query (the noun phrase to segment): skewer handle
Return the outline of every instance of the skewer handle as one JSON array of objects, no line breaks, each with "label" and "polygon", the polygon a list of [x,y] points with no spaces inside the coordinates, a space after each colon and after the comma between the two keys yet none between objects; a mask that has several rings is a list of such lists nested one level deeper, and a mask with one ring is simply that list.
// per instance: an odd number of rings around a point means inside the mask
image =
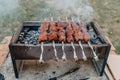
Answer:
[{"label": "skewer handle", "polygon": [[64,42],[62,40],[62,46],[63,54],[62,59],[65,60],[66,60],[66,56],[64,48]]},{"label": "skewer handle", "polygon": [[71,42],[72,48],[73,48],[74,58],[75,60],[79,60],[78,59],[75,49],[73,42]]},{"label": "skewer handle", "polygon": [[53,46],[55,54],[56,59],[58,62],[59,58],[57,56],[57,52],[55,46],[55,42],[53,40]]},{"label": "skewer handle", "polygon": [[88,44],[90,47],[93,53],[94,57],[94,58],[97,62],[99,59],[94,50],[91,44],[90,43],[89,41]]},{"label": "skewer handle", "polygon": [[[62,40],[62,48],[63,54],[62,59],[65,60],[66,60],[66,56],[64,48],[64,42]],[[60,21],[61,20],[59,15],[58,20]]]},{"label": "skewer handle", "polygon": [[[99,59],[94,50],[92,46],[88,40],[88,44],[91,49],[95,60],[98,61]],[[79,20],[79,19],[78,17],[78,22],[81,22],[83,25],[83,22]]]},{"label": "skewer handle", "polygon": [[[74,57],[75,60],[79,60],[78,59],[75,49],[73,42],[71,42],[71,45],[73,49]],[[66,22],[68,22],[68,17],[66,15]]]},{"label": "skewer handle", "polygon": [[[84,61],[88,60],[87,59],[87,58],[84,51],[81,41],[78,42],[80,47],[81,47],[83,58]],[[72,22],[74,22],[73,16],[72,18],[71,16]],[[78,21],[79,23],[79,18]]]},{"label": "skewer handle", "polygon": [[53,17],[51,17],[51,21],[53,21]]},{"label": "skewer handle", "polygon": [[43,56],[43,42],[41,42],[41,52],[39,61],[40,63],[44,63]]},{"label": "skewer handle", "polygon": [[[55,41],[53,41],[53,46],[55,54],[56,59],[58,62],[59,58],[57,56],[57,51],[55,45]],[[53,21],[53,17],[51,17],[51,21]]]},{"label": "skewer handle", "polygon": [[81,41],[79,41],[79,47],[80,45],[82,52],[84,62],[85,60],[86,62],[87,58],[84,51]]},{"label": "skewer handle", "polygon": [[68,22],[68,17],[66,15],[66,22]]}]

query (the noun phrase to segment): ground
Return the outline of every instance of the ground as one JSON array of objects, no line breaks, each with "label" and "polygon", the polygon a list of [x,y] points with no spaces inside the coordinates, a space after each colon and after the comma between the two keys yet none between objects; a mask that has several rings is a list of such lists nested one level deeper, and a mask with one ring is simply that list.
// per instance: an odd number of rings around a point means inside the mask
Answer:
[{"label": "ground", "polygon": [[11,61],[10,54],[5,62],[5,64],[0,68],[0,72],[5,76],[5,80],[49,80],[47,79],[52,78],[62,74],[66,72],[70,69],[74,68],[79,67],[79,70],[63,77],[59,79],[62,80],[79,80],[83,79],[84,80],[84,78],[89,78],[86,80],[108,80],[106,76],[104,74],[102,77],[98,76],[95,70],[95,69],[90,61],[85,62],[81,61],[75,62],[74,60],[72,61],[73,60],[66,61],[62,61],[62,60],[58,62],[52,60],[50,61],[45,62],[47,63],[41,64],[37,61],[26,61],[24,64],[22,71],[21,71],[19,79],[16,79],[14,73]]}]

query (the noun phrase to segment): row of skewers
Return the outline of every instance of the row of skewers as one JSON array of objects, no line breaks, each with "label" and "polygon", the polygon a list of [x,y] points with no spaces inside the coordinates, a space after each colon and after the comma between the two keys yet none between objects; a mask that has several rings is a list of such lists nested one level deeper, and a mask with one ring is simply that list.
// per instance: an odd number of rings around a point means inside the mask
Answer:
[{"label": "row of skewers", "polygon": [[64,48],[64,43],[66,42],[70,43],[73,49],[74,59],[77,60],[78,60],[78,59],[75,49],[74,42],[77,42],[79,45],[82,51],[83,60],[85,60],[86,62],[87,58],[86,55],[85,55],[83,47],[81,42],[83,41],[88,43],[88,44],[92,51],[92,55],[93,55],[95,60],[97,61],[98,59],[98,57],[95,52],[92,46],[89,41],[90,40],[90,36],[88,32],[87,31],[86,27],[81,23],[79,19],[78,18],[78,22],[75,22],[73,18],[71,18],[72,20],[72,22],[69,22],[67,16],[66,19],[66,24],[65,22],[61,22],[60,17],[59,18],[57,24],[53,21],[53,19],[52,17],[50,22],[47,22],[46,19],[43,23],[42,21],[40,28],[39,26],[40,33],[39,37],[39,41],[41,44],[41,53],[40,57],[39,62],[42,62],[40,63],[44,62],[43,59],[43,50],[44,52],[43,45],[44,45],[43,42],[45,41],[49,41],[53,43],[53,47],[55,54],[56,60],[60,60],[59,59],[57,56],[57,51],[55,47],[55,41],[57,41],[57,40],[61,42],[62,44],[62,48],[63,54],[62,59],[65,60],[66,60],[66,56]]}]

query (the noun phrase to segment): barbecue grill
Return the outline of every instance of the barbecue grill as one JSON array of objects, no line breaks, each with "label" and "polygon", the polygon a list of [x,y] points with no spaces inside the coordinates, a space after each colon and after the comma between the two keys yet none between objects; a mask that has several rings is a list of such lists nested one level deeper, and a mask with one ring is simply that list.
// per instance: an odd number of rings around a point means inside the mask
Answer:
[{"label": "barbecue grill", "polygon": [[[35,31],[37,32],[39,27],[40,27],[41,23],[42,22],[36,21],[27,21],[23,22],[17,31],[13,36],[10,43],[9,47],[12,60],[14,71],[16,78],[20,77],[19,76],[19,68],[22,66],[17,66],[16,62],[17,60],[21,60],[21,64],[23,60],[40,60],[41,55],[42,56],[42,60],[46,61],[47,60],[55,59],[56,61],[56,55],[53,53],[55,53],[54,49],[56,49],[57,53],[58,60],[59,59],[63,59],[63,55],[67,56],[66,57],[66,60],[75,59],[74,56],[74,50],[79,61],[80,60],[87,60],[83,57],[84,55],[87,59],[92,61],[95,67],[95,68],[100,76],[102,76],[104,72],[104,70],[108,57],[110,49],[110,47],[111,47],[109,43],[106,39],[102,34],[100,29],[96,23],[94,22],[89,22],[85,23],[85,25],[89,33],[91,38],[89,42],[88,43],[84,42],[82,42],[79,44],[75,42],[74,42],[71,47],[71,43],[65,43],[57,41],[56,40],[53,47],[53,43],[48,41],[43,42],[43,44],[41,44],[37,42],[20,42],[19,39],[21,35],[22,34],[26,35],[31,31],[33,31],[33,36],[35,32],[36,35]],[[99,58],[99,62],[95,57],[97,56]],[[26,33],[22,33],[25,31],[26,29]],[[92,29],[94,31],[89,31]],[[36,37],[36,41],[38,40]],[[84,50],[84,54],[82,54],[83,52]],[[95,39],[93,38],[98,37]],[[56,23],[58,22],[56,21],[55,21]],[[95,55],[93,53],[94,51]],[[28,38],[30,37],[29,35]],[[64,55],[63,53],[64,50]],[[38,36],[37,34],[36,36]]]}]

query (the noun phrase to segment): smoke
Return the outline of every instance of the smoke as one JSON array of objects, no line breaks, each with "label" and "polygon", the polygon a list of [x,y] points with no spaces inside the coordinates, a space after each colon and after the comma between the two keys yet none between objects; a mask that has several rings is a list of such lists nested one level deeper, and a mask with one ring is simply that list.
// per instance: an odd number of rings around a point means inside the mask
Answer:
[{"label": "smoke", "polygon": [[61,11],[59,12],[63,14],[61,15],[69,16],[67,17],[73,16],[77,18],[77,17],[81,17],[79,18],[84,21],[89,21],[93,19],[93,9],[90,5],[89,0],[56,0],[53,4],[52,8],[53,6],[56,10]]},{"label": "smoke", "polygon": [[18,0],[0,0],[0,17],[3,16],[9,15],[15,12],[18,7],[19,7]]},{"label": "smoke", "polygon": [[[81,17],[79,18],[84,21],[89,21],[93,19],[93,9],[90,5],[90,4],[89,0],[39,0],[45,2],[43,3],[42,3],[36,0],[37,1],[34,1],[33,0],[33,5],[34,3],[35,4],[34,2],[36,2],[39,3],[40,6],[34,5],[36,6],[37,6],[38,9],[34,8],[32,9],[36,9],[37,10],[36,11],[31,9],[29,10],[30,9],[26,9],[30,11],[28,12],[32,11],[31,12],[30,14],[35,13],[36,15],[33,16],[37,16],[37,14],[36,14],[37,12],[41,14],[38,15],[44,17],[49,16],[51,15],[49,14],[54,14],[52,15],[57,17],[58,15],[61,16],[66,16],[70,17],[73,16],[77,18],[77,17]],[[21,8],[22,9],[21,5],[19,5],[19,0],[0,0],[0,17],[3,16],[9,15],[13,15],[12,17],[16,15],[23,12],[20,11],[16,11]],[[47,7],[44,10],[40,7],[43,6]],[[27,5],[28,7],[27,8],[32,5],[32,4],[28,5]],[[24,12],[27,12],[25,9]],[[28,16],[29,14],[25,15]],[[22,0],[21,2],[23,2]],[[23,4],[25,5],[27,4]],[[15,12],[15,15],[14,14]]]}]

